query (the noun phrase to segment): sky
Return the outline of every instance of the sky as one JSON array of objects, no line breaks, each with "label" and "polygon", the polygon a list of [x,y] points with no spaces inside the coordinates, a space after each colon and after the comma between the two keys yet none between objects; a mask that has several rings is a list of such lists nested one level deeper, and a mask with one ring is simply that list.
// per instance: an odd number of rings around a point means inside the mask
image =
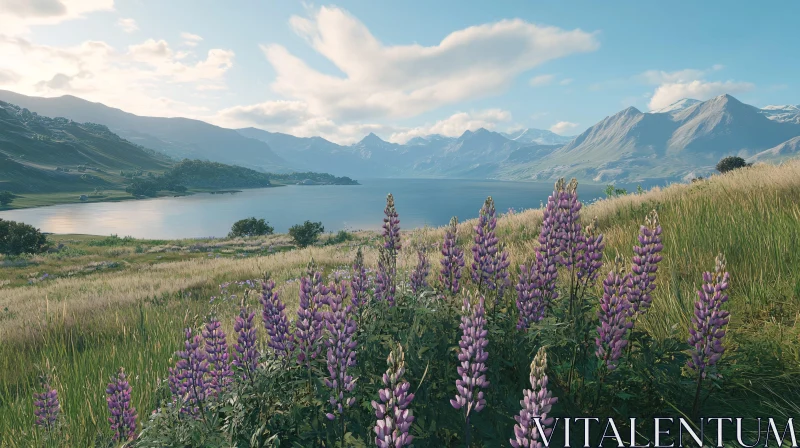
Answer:
[{"label": "sky", "polygon": [[800,104],[800,50],[795,19],[800,16],[800,1],[683,1],[653,2],[577,0],[403,0],[340,0],[333,4],[281,0],[0,0],[0,88],[28,95],[50,97],[71,94],[143,116],[186,116],[229,128],[253,127],[300,136],[320,136],[341,144],[355,143],[371,132],[387,140],[402,143],[414,137],[431,134],[454,136],[482,127],[501,132],[527,128],[548,129],[562,135],[576,135],[606,117],[632,105],[643,111],[657,110],[685,97],[706,100],[725,92],[751,105]]}]

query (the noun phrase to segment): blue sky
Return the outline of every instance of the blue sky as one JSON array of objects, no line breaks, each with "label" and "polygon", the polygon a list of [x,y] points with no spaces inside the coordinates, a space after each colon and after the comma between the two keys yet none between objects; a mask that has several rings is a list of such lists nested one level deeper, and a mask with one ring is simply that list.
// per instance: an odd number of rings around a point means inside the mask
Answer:
[{"label": "blue sky", "polygon": [[382,1],[350,0],[314,4],[291,0],[159,0],[42,0],[35,2],[0,0],[0,88],[40,96],[71,94],[142,115],[194,117],[228,127],[252,126],[304,136],[320,135],[341,143],[355,142],[371,131],[396,142],[432,132],[459,136],[464,130],[485,127],[500,131],[531,126],[573,135],[630,105],[646,112],[687,96],[703,100],[726,92],[751,105],[800,104],[800,49],[796,37],[796,18],[800,16],[800,2],[785,0],[762,6],[758,2],[688,1],[650,2],[614,1]]}]

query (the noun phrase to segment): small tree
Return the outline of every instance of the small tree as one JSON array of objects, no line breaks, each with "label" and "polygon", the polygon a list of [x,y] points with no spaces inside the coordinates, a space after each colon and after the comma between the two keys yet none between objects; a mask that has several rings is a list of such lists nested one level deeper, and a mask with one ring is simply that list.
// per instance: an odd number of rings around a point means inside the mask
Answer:
[{"label": "small tree", "polygon": [[1,192],[0,193],[0,205],[4,206],[8,205],[12,202],[15,197],[15,195],[9,191],[3,191]]},{"label": "small tree", "polygon": [[37,229],[30,225],[13,221],[8,221],[0,219],[0,253],[7,255],[19,255],[23,253],[40,253],[47,249],[47,243],[46,236]]},{"label": "small tree", "polygon": [[312,222],[307,220],[302,224],[293,225],[289,230],[289,234],[294,240],[299,247],[306,247],[316,242],[319,236],[324,232],[324,228],[321,222]]},{"label": "small tree", "polygon": [[604,192],[608,198],[616,197],[620,196],[625,195],[627,194],[627,190],[623,188],[617,188],[612,184],[608,184],[605,189]]},{"label": "small tree", "polygon": [[752,165],[747,163],[746,163],[744,159],[740,157],[736,156],[729,156],[720,160],[716,167],[717,171],[721,173],[725,173],[732,170],[744,167]]},{"label": "small tree", "polygon": [[268,223],[263,219],[258,219],[254,217],[243,219],[234,223],[229,234],[229,238],[267,235],[274,233],[274,228],[268,225]]}]

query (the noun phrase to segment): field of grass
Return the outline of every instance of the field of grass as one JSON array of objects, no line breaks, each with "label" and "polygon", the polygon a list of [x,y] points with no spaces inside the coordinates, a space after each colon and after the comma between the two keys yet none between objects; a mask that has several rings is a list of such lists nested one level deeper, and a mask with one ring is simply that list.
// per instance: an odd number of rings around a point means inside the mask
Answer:
[{"label": "field of grass", "polygon": [[[358,246],[364,247],[367,266],[377,265],[378,234],[362,233],[344,244],[294,249],[286,236],[236,240],[147,241],[81,236],[51,236],[51,242],[63,244],[61,252],[0,262],[0,446],[29,446],[34,437],[32,396],[38,369],[49,366],[54,374],[54,386],[59,392],[68,429],[65,445],[89,447],[100,433],[108,434],[104,388],[110,374],[122,365],[130,373],[134,405],[144,418],[158,405],[156,393],[160,381],[166,377],[171,355],[181,347],[182,326],[199,324],[213,307],[230,336],[233,318],[248,285],[234,283],[257,278],[270,271],[289,312],[297,307],[298,279],[311,258],[328,273],[349,268]],[[637,326],[657,343],[678,334],[685,340],[702,271],[713,270],[715,255],[725,253],[731,278],[726,362],[740,365],[738,378],[727,378],[727,390],[710,403],[718,409],[787,412],[787,403],[800,400],[797,383],[800,364],[800,162],[778,166],[756,166],[688,185],[677,185],[598,202],[582,209],[584,222],[595,215],[606,241],[605,262],[618,252],[630,258],[639,226],[650,209],[657,209],[663,229],[664,259],[659,268],[652,309]],[[498,219],[498,236],[509,252],[514,283],[520,266],[533,256],[543,211],[529,210]],[[420,229],[403,233],[404,247],[440,243],[445,229]],[[459,241],[469,257],[473,222],[461,223]],[[403,249],[398,262],[404,277],[416,261],[416,253]],[[438,257],[432,252],[433,271],[438,272]],[[402,223],[403,203],[397,204]]]}]

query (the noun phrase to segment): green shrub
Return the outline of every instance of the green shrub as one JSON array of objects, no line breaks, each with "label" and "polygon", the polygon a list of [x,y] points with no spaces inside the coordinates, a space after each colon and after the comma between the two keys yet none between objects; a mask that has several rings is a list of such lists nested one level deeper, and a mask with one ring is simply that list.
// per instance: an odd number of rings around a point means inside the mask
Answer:
[{"label": "green shrub", "polygon": [[121,246],[128,245],[134,242],[136,240],[131,236],[126,236],[120,239],[115,233],[109,236],[100,240],[92,240],[87,243],[87,245],[92,246],[106,247],[109,246]]},{"label": "green shrub", "polygon": [[30,225],[13,221],[8,221],[0,219],[0,253],[14,256],[26,253],[41,253],[47,249],[47,243],[46,236],[37,229]]},{"label": "green shrub", "polygon": [[324,228],[321,222],[312,222],[307,220],[302,224],[293,225],[289,230],[289,234],[293,239],[296,244],[300,247],[305,247],[314,244],[320,235],[324,232]]},{"label": "green shrub", "polygon": [[730,156],[724,158],[720,160],[716,166],[717,171],[721,173],[725,173],[732,170],[748,166],[750,166],[743,158],[736,156]]},{"label": "green shrub", "polygon": [[9,191],[3,191],[1,192],[0,193],[0,205],[4,206],[8,205],[12,202],[15,197],[15,195]]},{"label": "green shrub", "polygon": [[353,235],[348,232],[344,230],[341,230],[333,236],[329,238],[326,242],[327,245],[333,245],[342,243],[353,239]]},{"label": "green shrub", "polygon": [[243,219],[234,223],[228,235],[229,238],[268,235],[273,234],[274,230],[264,219],[258,219],[254,217]]}]

